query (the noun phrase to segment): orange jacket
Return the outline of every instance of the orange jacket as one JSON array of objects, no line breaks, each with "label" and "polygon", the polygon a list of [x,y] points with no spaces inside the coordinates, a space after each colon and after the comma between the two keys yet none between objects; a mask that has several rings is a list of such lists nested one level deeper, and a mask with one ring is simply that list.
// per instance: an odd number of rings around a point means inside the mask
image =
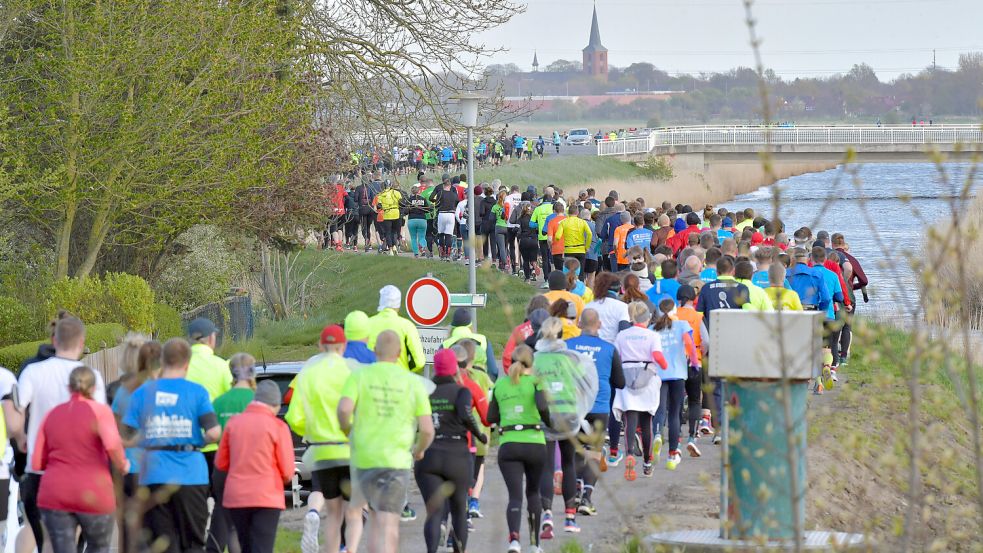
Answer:
[{"label": "orange jacket", "polygon": [[632,223],[626,223],[616,228],[613,237],[614,251],[617,257],[617,263],[623,265],[627,265],[629,261],[627,257],[626,239],[629,232],[635,228]]},{"label": "orange jacket", "polygon": [[547,234],[551,242],[551,253],[555,255],[562,255],[564,252],[564,240],[561,238],[555,238],[556,230],[560,222],[566,218],[563,214],[558,214],[550,220],[547,226]]},{"label": "orange jacket", "polygon": [[294,473],[294,449],[289,427],[275,416],[268,406],[254,402],[248,405],[243,413],[233,416],[226,425],[215,460],[215,467],[228,473],[223,496],[223,505],[227,508],[247,508],[252,507],[285,509],[284,484],[290,480]]},{"label": "orange jacket", "polygon": [[676,319],[685,321],[689,324],[693,331],[693,340],[696,350],[696,355],[698,359],[702,357],[701,344],[702,344],[701,327],[703,320],[703,314],[690,307],[679,307],[676,311]]}]

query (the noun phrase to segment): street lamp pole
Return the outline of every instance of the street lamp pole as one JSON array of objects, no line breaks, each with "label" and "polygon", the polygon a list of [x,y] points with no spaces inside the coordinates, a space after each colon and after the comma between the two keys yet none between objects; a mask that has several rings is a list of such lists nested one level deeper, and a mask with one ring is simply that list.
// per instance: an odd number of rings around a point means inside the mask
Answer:
[{"label": "street lamp pole", "polygon": [[[467,93],[451,98],[458,100],[461,110],[460,123],[466,127],[467,153],[467,190],[468,212],[468,229],[467,248],[470,252],[468,265],[469,271],[469,286],[468,291],[471,295],[476,293],[476,277],[477,273],[475,248],[477,227],[476,214],[476,201],[474,191],[474,147],[473,132],[477,124],[479,102],[484,98],[478,94]],[[472,306],[471,311],[472,329],[477,330],[477,309]]]}]

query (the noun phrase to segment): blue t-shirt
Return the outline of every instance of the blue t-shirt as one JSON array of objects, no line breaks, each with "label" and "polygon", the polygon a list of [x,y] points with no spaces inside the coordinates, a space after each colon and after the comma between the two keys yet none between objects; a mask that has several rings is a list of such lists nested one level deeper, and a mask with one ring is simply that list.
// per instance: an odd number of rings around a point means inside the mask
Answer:
[{"label": "blue t-shirt", "polygon": [[646,251],[650,248],[652,240],[654,234],[652,230],[643,227],[629,232],[626,238],[626,250],[636,245],[641,247]]},{"label": "blue t-shirt", "polygon": [[828,320],[835,320],[835,311],[834,302],[844,302],[843,290],[838,276],[831,270],[821,266],[814,266],[813,269],[824,279],[827,289],[830,291],[831,299],[826,309],[826,316]]},{"label": "blue t-shirt", "polygon": [[715,267],[706,267],[700,274],[700,278],[704,283],[708,283],[717,280],[718,276],[717,271]]},{"label": "blue t-shirt", "polygon": [[359,363],[368,364],[375,363],[377,359],[375,353],[367,347],[367,343],[360,341],[348,341],[343,357],[353,359]]},{"label": "blue t-shirt", "polygon": [[[121,385],[117,390],[111,407],[114,414],[122,421],[126,414],[132,394],[126,387]],[[134,446],[133,448],[125,448],[125,454],[130,463],[129,473],[134,474],[139,473],[139,468],[141,464],[143,450]]]},{"label": "blue t-shirt", "polygon": [[722,243],[726,239],[730,238],[734,238],[734,233],[728,230],[722,229],[717,230],[717,236],[718,242]]},{"label": "blue t-shirt", "polygon": [[609,413],[612,392],[610,382],[612,366],[616,348],[610,343],[596,336],[582,335],[566,341],[567,347],[588,357],[594,361],[598,376],[598,390],[594,404],[591,409],[590,413]]},{"label": "blue t-shirt", "polygon": [[667,363],[667,369],[659,371],[659,375],[663,381],[672,380],[685,380],[688,376],[688,361],[683,340],[686,333],[693,333],[689,323],[681,320],[673,321],[671,328],[658,331],[661,342],[662,351]]},{"label": "blue t-shirt", "polygon": [[[753,284],[761,288],[766,288],[770,287],[770,284],[767,270],[762,270],[754,273],[751,280]],[[784,282],[784,288],[790,288],[790,284],[787,277]]]},{"label": "blue t-shirt", "polygon": [[654,305],[658,308],[659,304],[662,300],[667,298],[677,302],[677,294],[681,285],[676,279],[656,279],[652,287],[647,290],[646,294]]},{"label": "blue t-shirt", "polygon": [[[149,381],[133,392],[123,423],[141,431],[143,448],[166,446],[191,446],[199,448],[205,445],[201,424],[201,418],[215,413],[204,386],[179,378],[169,378]],[[210,482],[204,455],[199,451],[175,451],[146,449],[144,460],[144,470],[140,470],[140,484],[206,485]]]}]

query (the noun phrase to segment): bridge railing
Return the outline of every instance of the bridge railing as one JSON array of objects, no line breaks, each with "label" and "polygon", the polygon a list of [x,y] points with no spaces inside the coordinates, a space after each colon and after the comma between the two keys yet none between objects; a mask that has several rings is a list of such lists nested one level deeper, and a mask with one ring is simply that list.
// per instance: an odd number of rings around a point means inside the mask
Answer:
[{"label": "bridge railing", "polygon": [[737,126],[670,127],[654,130],[648,137],[599,142],[597,155],[629,155],[649,152],[660,146],[765,145],[867,145],[983,143],[983,133],[978,125],[932,125],[928,126],[812,126],[790,127]]}]

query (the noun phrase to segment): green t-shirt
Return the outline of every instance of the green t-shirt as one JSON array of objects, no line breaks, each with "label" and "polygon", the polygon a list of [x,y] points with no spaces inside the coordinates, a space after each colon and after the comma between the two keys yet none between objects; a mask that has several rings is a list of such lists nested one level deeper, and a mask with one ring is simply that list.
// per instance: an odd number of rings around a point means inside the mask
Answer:
[{"label": "green t-shirt", "polygon": [[[511,378],[507,377],[499,378],[495,383],[492,393],[492,400],[497,402],[501,418],[500,427],[507,427],[521,424],[533,426],[542,423],[536,404],[535,394],[539,387],[534,376],[528,375],[522,375],[518,385],[513,384]],[[531,429],[518,431],[514,430],[503,432],[499,443],[522,443],[545,444],[545,436],[542,430]]]},{"label": "green t-shirt", "polygon": [[213,405],[216,415],[223,431],[229,419],[233,416],[242,413],[248,404],[252,402],[255,394],[253,390],[248,388],[234,388],[214,400]]},{"label": "green t-shirt", "polygon": [[504,228],[507,227],[507,221],[505,218],[505,211],[504,207],[496,203],[491,210],[496,216],[496,227],[500,227]]},{"label": "green t-shirt", "polygon": [[378,362],[351,375],[342,390],[341,396],[351,399],[355,405],[354,423],[350,436],[352,447],[352,465],[358,469],[384,468],[401,469],[411,469],[413,465],[412,449],[416,438],[418,417],[432,415],[428,395],[419,376],[409,373],[401,364]]}]

